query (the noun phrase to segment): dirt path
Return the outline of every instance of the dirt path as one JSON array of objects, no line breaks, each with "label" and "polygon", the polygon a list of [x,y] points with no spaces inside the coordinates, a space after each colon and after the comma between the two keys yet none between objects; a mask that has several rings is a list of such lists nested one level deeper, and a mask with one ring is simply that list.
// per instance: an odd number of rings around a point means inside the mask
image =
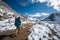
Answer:
[{"label": "dirt path", "polygon": [[[34,24],[25,24],[21,27],[23,28],[20,28],[20,34],[19,34],[15,37],[11,37],[11,35],[12,35],[16,32],[14,31],[9,31],[1,33],[0,34],[0,40],[27,40],[29,34],[28,31],[32,26]],[[11,33],[11,34],[10,35],[10,33]]]}]

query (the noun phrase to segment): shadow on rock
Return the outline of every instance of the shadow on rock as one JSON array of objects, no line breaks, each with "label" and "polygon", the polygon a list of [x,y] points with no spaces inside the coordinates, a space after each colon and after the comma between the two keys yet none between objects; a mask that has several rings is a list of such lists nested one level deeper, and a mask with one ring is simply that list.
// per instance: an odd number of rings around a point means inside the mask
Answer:
[{"label": "shadow on rock", "polygon": [[7,37],[13,38],[17,36],[15,34],[11,34],[9,35],[0,35],[0,40],[1,40]]}]

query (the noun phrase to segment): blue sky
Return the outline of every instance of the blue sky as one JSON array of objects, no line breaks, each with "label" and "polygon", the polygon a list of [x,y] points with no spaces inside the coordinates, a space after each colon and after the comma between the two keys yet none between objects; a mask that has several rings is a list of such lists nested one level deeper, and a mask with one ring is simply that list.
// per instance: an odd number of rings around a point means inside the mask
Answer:
[{"label": "blue sky", "polygon": [[39,2],[31,3],[31,0],[2,0],[5,2],[12,8],[17,12],[24,15],[26,13],[32,14],[39,13],[52,13],[59,12],[57,10],[52,7],[47,6],[47,2],[42,2],[44,3]]}]

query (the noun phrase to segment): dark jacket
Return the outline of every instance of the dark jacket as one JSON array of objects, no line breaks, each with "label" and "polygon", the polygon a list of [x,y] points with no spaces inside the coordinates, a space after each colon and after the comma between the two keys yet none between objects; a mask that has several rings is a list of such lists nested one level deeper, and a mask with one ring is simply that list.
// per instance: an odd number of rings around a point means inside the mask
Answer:
[{"label": "dark jacket", "polygon": [[21,24],[21,19],[19,18],[15,18],[15,26],[19,27]]}]

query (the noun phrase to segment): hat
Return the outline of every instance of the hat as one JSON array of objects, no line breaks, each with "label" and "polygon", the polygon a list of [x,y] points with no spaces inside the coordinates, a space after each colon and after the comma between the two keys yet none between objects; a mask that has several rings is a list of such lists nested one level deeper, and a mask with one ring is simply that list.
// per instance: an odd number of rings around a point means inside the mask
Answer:
[{"label": "hat", "polygon": [[22,17],[19,16],[18,18],[20,19]]}]

